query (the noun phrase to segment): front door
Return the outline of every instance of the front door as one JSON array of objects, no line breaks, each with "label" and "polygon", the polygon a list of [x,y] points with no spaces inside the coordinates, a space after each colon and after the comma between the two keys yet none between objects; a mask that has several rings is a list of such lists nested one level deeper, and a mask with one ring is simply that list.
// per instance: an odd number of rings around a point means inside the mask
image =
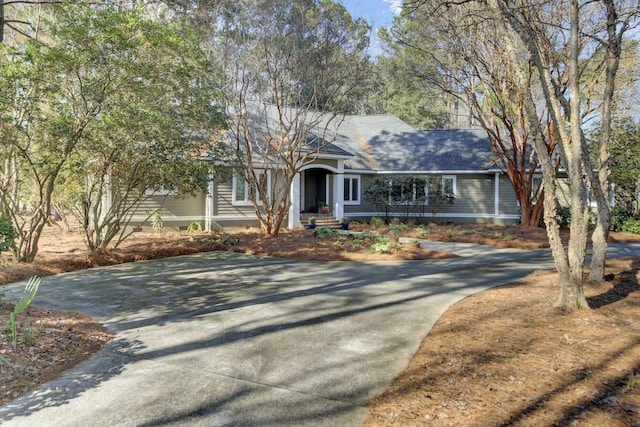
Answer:
[{"label": "front door", "polygon": [[318,213],[321,203],[328,203],[327,196],[327,171],[322,169],[309,169],[304,172],[304,190],[302,196],[302,208],[305,212]]}]

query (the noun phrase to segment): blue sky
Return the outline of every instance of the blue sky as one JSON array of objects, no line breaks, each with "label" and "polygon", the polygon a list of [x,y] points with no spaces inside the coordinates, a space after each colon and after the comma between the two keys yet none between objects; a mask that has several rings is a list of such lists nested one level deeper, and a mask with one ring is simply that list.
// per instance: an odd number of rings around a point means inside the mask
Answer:
[{"label": "blue sky", "polygon": [[389,26],[392,22],[394,16],[400,13],[402,2],[402,0],[339,0],[347,9],[353,17],[364,17],[373,27],[377,28],[381,26]]},{"label": "blue sky", "polygon": [[388,27],[392,24],[394,16],[400,13],[402,0],[339,0],[347,9],[353,17],[363,17],[373,28],[371,52],[373,56],[377,56],[380,52],[379,43],[376,34],[378,28],[382,26]]}]

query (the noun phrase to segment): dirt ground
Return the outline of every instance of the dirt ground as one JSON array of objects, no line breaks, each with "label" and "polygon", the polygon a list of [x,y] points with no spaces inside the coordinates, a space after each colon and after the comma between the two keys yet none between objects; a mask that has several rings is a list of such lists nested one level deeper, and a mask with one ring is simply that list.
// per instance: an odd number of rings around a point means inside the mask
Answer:
[{"label": "dirt ground", "polygon": [[[466,298],[445,313],[426,337],[407,368],[384,393],[370,403],[371,414],[366,426],[488,426],[640,426],[640,258],[608,262],[607,281],[587,286],[591,309],[563,316],[552,309],[557,293],[557,275],[551,272],[538,272],[517,283],[497,288]],[[213,250],[228,250],[264,255],[322,261],[331,260],[411,259],[424,260],[454,256],[446,253],[425,251],[408,244],[393,247],[389,254],[370,253],[369,246],[377,241],[375,236],[368,240],[341,237],[315,238],[308,229],[282,233],[278,239],[266,239],[253,230],[230,234],[136,234],[116,251],[94,254],[85,251],[78,234],[48,228],[35,263],[27,265],[4,261],[0,284],[96,266]],[[100,325],[80,314],[31,307],[17,317],[20,328],[16,350],[6,334],[0,335],[0,354],[6,362],[0,362],[0,404],[4,404],[58,375],[101,348],[113,336]],[[491,244],[503,247],[536,248],[546,246],[546,232],[515,227],[483,226],[406,226],[399,224],[375,230],[389,236]],[[0,302],[0,323],[6,323],[13,305]],[[612,241],[640,241],[640,236],[612,233]],[[352,230],[363,230],[365,226],[351,225]],[[31,327],[25,340],[24,325]]]}]

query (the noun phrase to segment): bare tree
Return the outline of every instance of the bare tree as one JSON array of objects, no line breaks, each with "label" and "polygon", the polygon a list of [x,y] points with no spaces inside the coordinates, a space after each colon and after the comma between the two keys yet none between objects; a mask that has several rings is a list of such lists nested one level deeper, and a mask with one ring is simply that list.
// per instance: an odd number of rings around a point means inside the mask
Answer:
[{"label": "bare tree", "polygon": [[[637,1],[635,10],[621,11],[619,2],[611,0],[602,0],[603,12],[606,16],[605,27],[589,36],[596,41],[598,49],[605,51],[602,62],[598,65],[604,70],[605,82],[602,90],[603,94],[601,120],[601,131],[599,135],[599,146],[597,163],[599,167],[597,174],[593,173],[588,174],[589,181],[597,203],[598,220],[592,237],[593,245],[593,252],[589,280],[600,280],[604,277],[608,235],[611,222],[611,216],[609,202],[607,195],[608,182],[610,171],[609,159],[612,128],[612,113],[615,98],[616,80],[622,53],[622,37],[639,14]],[[599,36],[599,32],[604,32],[603,37]],[[584,157],[589,159],[585,152]]]},{"label": "bare tree", "polygon": [[[475,118],[475,122],[486,130],[491,141],[494,162],[506,175],[511,183],[520,208],[521,222],[524,226],[537,227],[540,221],[544,198],[544,190],[535,176],[540,173],[537,155],[528,142],[530,132],[523,101],[510,63],[506,58],[503,44],[497,34],[491,17],[485,9],[478,7],[472,2],[456,7],[446,7],[451,2],[430,2],[406,7],[402,19],[398,19],[393,29],[394,43],[402,46],[402,54],[412,60],[414,75],[452,97],[457,98],[459,103],[466,105]],[[541,109],[538,120],[546,127],[545,140],[548,152],[552,153],[555,148],[555,133],[547,109]],[[535,78],[530,71],[527,75],[531,84],[535,84]]]},{"label": "bare tree", "polygon": [[[5,42],[5,30],[8,29],[12,33],[19,37],[35,40],[39,39],[40,17],[39,13],[31,14],[25,12],[26,9],[33,7],[39,8],[44,5],[61,4],[66,0],[4,0],[0,2],[0,44]],[[7,11],[12,11],[8,16]]]},{"label": "bare tree", "polygon": [[228,84],[223,88],[231,117],[233,138],[239,157],[239,168],[264,233],[269,236],[277,236],[290,206],[289,191],[294,178],[301,168],[315,159],[335,136],[335,131],[343,114],[356,110],[358,99],[362,96],[360,84],[367,69],[368,26],[361,20],[353,21],[342,5],[331,1],[303,0],[288,1],[244,0],[233,3],[222,16],[227,18],[220,25],[220,35],[213,50],[218,53]]},{"label": "bare tree", "polygon": [[[589,190],[597,201],[599,222],[594,239],[593,278],[601,277],[606,253],[606,232],[610,223],[606,194],[608,170],[608,133],[601,137],[598,164],[594,166],[589,159],[583,125],[597,116],[606,120],[613,102],[614,85],[620,54],[621,35],[637,20],[638,9],[637,2],[524,0],[450,1],[436,2],[438,7],[454,9],[463,8],[481,19],[487,19],[495,29],[495,43],[503,52],[513,78],[501,78],[490,83],[492,98],[501,99],[493,88],[503,82],[512,82],[519,98],[506,98],[500,110],[491,109],[491,117],[499,117],[503,107],[507,105],[517,106],[506,114],[525,123],[527,140],[532,144],[543,172],[543,186],[545,190],[544,216],[550,245],[561,279],[561,291],[557,306],[566,310],[588,306],[583,289],[583,266],[586,253],[587,229],[590,210],[587,197]],[[567,173],[566,181],[570,188],[571,234],[566,253],[560,239],[556,215],[558,204],[556,190],[559,180],[557,172],[558,157]],[[413,1],[407,3],[415,7],[434,2]],[[541,121],[541,112],[548,112],[549,122]],[[484,61],[491,56],[479,51]],[[487,70],[494,70],[491,63]]]},{"label": "bare tree", "polygon": [[[524,9],[500,0],[489,2],[498,20],[506,21],[522,40],[538,73],[545,100],[558,131],[560,152],[567,171],[570,189],[571,231],[568,248],[566,254],[560,242],[555,221],[555,201],[551,200],[545,208],[545,220],[552,249],[561,280],[561,293],[556,306],[568,310],[587,306],[583,288],[583,264],[585,259],[589,210],[585,188],[585,176],[598,203],[600,243],[594,247],[594,258],[604,263],[606,244],[605,235],[609,225],[608,206],[604,190],[608,173],[608,138],[601,138],[599,173],[590,164],[582,126],[586,118],[585,112],[592,112],[593,97],[589,96],[595,81],[589,78],[585,86],[585,76],[588,70],[597,75],[599,68],[590,61],[584,61],[585,56],[593,46],[588,35],[597,33],[587,23],[597,23],[601,11],[597,7],[599,2],[588,2],[581,6],[577,0],[556,4],[553,16],[544,14],[543,1]],[[560,56],[568,71],[568,93],[560,91],[560,85],[550,63]],[[543,161],[544,184],[553,185],[557,178]],[[612,78],[606,91],[612,90],[617,64],[605,67]],[[613,98],[605,95],[600,110],[605,116]],[[510,58],[516,63],[520,60],[513,51]],[[503,36],[506,40],[510,36],[504,25]],[[534,106],[530,102],[529,115],[533,115]],[[568,41],[565,45],[557,45],[563,39]],[[536,145],[539,156],[541,147]],[[563,55],[558,55],[559,46]]]}]

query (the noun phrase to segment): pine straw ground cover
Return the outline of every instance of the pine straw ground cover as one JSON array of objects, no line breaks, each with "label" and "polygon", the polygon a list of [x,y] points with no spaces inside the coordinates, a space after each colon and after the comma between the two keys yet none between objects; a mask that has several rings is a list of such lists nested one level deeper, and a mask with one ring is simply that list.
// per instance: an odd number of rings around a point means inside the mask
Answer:
[{"label": "pine straw ground cover", "polygon": [[[588,287],[592,309],[561,316],[551,308],[557,294],[557,275],[540,271],[518,283],[497,288],[468,297],[446,312],[427,336],[408,367],[385,392],[370,403],[371,415],[366,425],[501,426],[578,425],[583,426],[640,426],[640,291],[638,284],[640,259],[608,262],[608,280]],[[277,240],[263,238],[255,231],[233,235],[240,240],[230,245],[226,235],[139,234],[116,251],[90,255],[85,251],[77,234],[50,229],[46,235],[37,261],[29,265],[8,264],[3,267],[1,283],[103,265],[213,250],[231,250],[256,254],[317,260],[402,259],[424,259],[447,257],[451,254],[424,251],[406,246],[406,251],[380,256],[326,239],[313,238],[307,229],[284,234]],[[0,366],[0,405],[50,379],[97,351],[112,337],[102,326],[83,315],[31,307],[17,319],[21,325],[30,324],[35,334],[33,342],[20,344],[15,352],[6,336],[0,337],[0,351],[17,369]],[[463,241],[518,247],[544,246],[544,231],[490,226],[429,226],[428,231],[419,226],[407,228],[402,234],[412,238]],[[12,305],[0,303],[0,327],[5,323]],[[611,237],[619,241],[637,240],[636,236],[615,234]]]},{"label": "pine straw ground cover", "polygon": [[428,334],[408,366],[385,392],[370,404],[371,414],[366,426],[640,426],[640,289],[638,284],[640,259],[609,261],[610,280],[588,288],[589,302],[593,309],[562,315],[552,308],[558,290],[557,273],[537,272],[520,282],[492,289],[469,297],[449,309]]}]

